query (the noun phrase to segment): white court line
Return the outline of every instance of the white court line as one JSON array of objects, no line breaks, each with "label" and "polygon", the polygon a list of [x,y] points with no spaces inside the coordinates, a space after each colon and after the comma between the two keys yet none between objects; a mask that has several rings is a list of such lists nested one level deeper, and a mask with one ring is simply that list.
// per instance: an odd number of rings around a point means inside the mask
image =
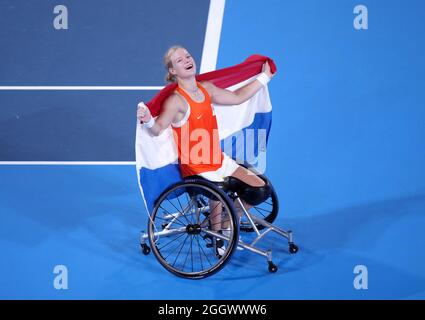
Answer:
[{"label": "white court line", "polygon": [[211,0],[209,10],[207,25],[201,62],[200,73],[203,73],[215,70],[217,61],[219,47],[220,41],[220,36],[222,27],[222,23],[224,14],[225,0]]},{"label": "white court line", "polygon": [[[215,70],[217,61],[223,17],[224,15],[225,0],[211,0],[210,2],[207,25],[201,61],[200,73],[203,73]],[[102,90],[109,91],[116,90],[128,91],[135,90],[161,90],[164,86],[0,86],[0,91],[17,90]],[[99,162],[83,161],[0,161],[0,165],[136,165],[135,161],[112,162],[104,161]]]},{"label": "white court line", "polygon": [[63,90],[67,91],[78,90],[83,91],[87,90],[89,91],[93,90],[112,91],[128,91],[135,90],[139,91],[146,90],[144,91],[151,90],[160,90],[164,88],[164,86],[0,86],[0,90],[4,91],[13,90],[13,91],[20,90],[47,90],[52,91]]},{"label": "white court line", "polygon": [[134,161],[0,161],[0,165],[129,165],[133,166],[137,163]]}]

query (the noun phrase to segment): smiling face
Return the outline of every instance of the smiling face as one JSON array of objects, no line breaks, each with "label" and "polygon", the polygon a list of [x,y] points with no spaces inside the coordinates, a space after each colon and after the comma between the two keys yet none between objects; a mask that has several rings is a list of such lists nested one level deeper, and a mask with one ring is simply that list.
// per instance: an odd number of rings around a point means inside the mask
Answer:
[{"label": "smiling face", "polygon": [[172,53],[171,57],[171,62],[172,66],[169,68],[169,72],[173,75],[177,77],[182,79],[189,78],[195,76],[196,72],[196,65],[194,60],[190,54],[186,49],[182,48],[178,48]]}]

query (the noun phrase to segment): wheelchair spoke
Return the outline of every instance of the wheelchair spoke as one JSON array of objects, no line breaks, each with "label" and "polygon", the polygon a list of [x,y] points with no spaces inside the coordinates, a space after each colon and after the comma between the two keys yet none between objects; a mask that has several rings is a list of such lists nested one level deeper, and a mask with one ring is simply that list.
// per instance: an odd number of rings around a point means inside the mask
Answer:
[{"label": "wheelchair spoke", "polygon": [[193,240],[194,236],[192,236],[191,240],[190,249],[191,259],[192,265],[191,263],[192,267],[192,272],[194,271],[193,256],[193,248],[192,243],[193,245]]},{"label": "wheelchair spoke", "polygon": [[266,210],[260,208],[254,207],[254,208],[258,213],[264,217],[266,216],[265,214],[260,211],[260,210],[265,211],[268,215],[270,212]]},{"label": "wheelchair spoke", "polygon": [[[197,202],[193,201],[193,199],[189,199],[189,198],[186,192],[185,193],[186,199],[188,203],[192,203],[191,204],[189,207],[193,206],[195,207]],[[186,217],[189,217],[195,214],[196,214],[196,210],[195,208],[195,213],[187,214]],[[181,206],[180,201],[179,199],[176,200],[179,202],[180,206]],[[192,218],[192,221],[189,223],[194,223]]]},{"label": "wheelchair spoke", "polygon": [[179,257],[182,250],[189,236],[190,235],[187,235],[182,245],[181,246],[179,251],[172,265],[174,267],[175,264],[178,258]]},{"label": "wheelchair spoke", "polygon": [[[179,210],[168,198],[167,200],[178,212],[182,214],[182,215],[185,219],[187,222],[188,223],[190,224],[190,222],[187,218],[185,213],[183,212],[185,211],[179,211]],[[190,208],[190,203],[189,206]]]},{"label": "wheelchair spoke", "polygon": [[[220,189],[213,185],[196,180],[184,181],[172,186],[161,195],[149,222],[149,239],[152,251],[161,264],[168,270],[177,275],[188,278],[204,278],[216,272],[222,268],[232,253],[236,234],[238,230],[233,229],[237,224],[231,201]],[[224,223],[225,228],[229,225],[231,232],[231,236],[220,234]],[[224,253],[219,250],[223,249]]]},{"label": "wheelchair spoke", "polygon": [[[189,224],[193,224],[193,217],[196,213],[196,211],[191,209],[195,207],[195,202],[192,200],[191,200],[184,211],[184,215]],[[188,215],[188,212],[192,212],[190,213]],[[179,204],[180,202],[178,198]]]},{"label": "wheelchair spoke", "polygon": [[203,264],[201,251],[202,249],[199,241],[199,237],[196,237],[196,239],[198,244],[199,258],[200,256],[201,269],[204,269]]},{"label": "wheelchair spoke", "polygon": [[210,207],[210,211],[212,211],[216,209],[218,205],[221,205],[221,202],[218,202],[212,210],[211,209]]},{"label": "wheelchair spoke", "polygon": [[[161,206],[159,207],[164,210],[171,216],[173,216],[173,214],[165,208]],[[175,209],[179,212],[177,213],[182,214],[179,216],[183,216],[183,214],[179,211],[178,210],[179,209]],[[170,200],[168,199],[166,199],[166,200],[172,204]],[[182,222],[180,223],[184,226],[185,224]],[[176,220],[176,221],[180,221],[177,217]],[[173,204],[174,208],[177,208],[174,206]]]},{"label": "wheelchair spoke", "polygon": [[262,202],[271,206],[273,206],[273,203],[271,203],[266,201]]},{"label": "wheelchair spoke", "polygon": [[183,233],[181,234],[174,239],[173,239],[169,241],[164,245],[162,247],[158,247],[159,250],[162,250],[170,244],[176,241],[180,238],[186,234],[187,233]]},{"label": "wheelchair spoke", "polygon": [[[176,217],[172,218],[174,219],[159,217],[159,216],[155,218],[169,223],[175,223],[184,227],[188,225],[183,221],[180,220]],[[164,209],[170,216],[174,215],[168,212],[168,211]]]},{"label": "wheelchair spoke", "polygon": [[[277,197],[275,191],[272,189],[271,195],[265,201],[260,204],[256,206],[251,207],[250,212],[251,215],[255,215],[259,218],[271,223],[275,220],[279,210],[279,205]],[[255,231],[251,221],[246,217],[243,218],[240,224],[240,230],[247,232],[253,232]],[[254,222],[254,224],[259,231],[266,227],[260,224],[261,223]]]},{"label": "wheelchair spoke", "polygon": [[[189,255],[190,250],[189,252],[189,249],[186,255],[186,257],[184,261],[183,265],[181,269],[184,271],[185,266]],[[193,236],[191,236],[191,243],[193,240]],[[193,268],[193,260],[192,262],[192,270]],[[193,270],[192,271],[193,273]]]},{"label": "wheelchair spoke", "polygon": [[261,211],[269,213],[270,211],[266,209],[256,206],[254,207],[258,212],[258,210],[262,210]]},{"label": "wheelchair spoke", "polygon": [[184,195],[185,194],[187,201],[187,203],[191,203],[192,201],[193,200],[189,199],[188,195],[185,191]]},{"label": "wheelchair spoke", "polygon": [[[187,226],[181,222],[180,221],[177,217],[173,222],[174,223],[175,223],[182,226]],[[171,222],[170,219],[165,219],[161,217],[158,216],[155,218],[166,222]],[[161,209],[165,210],[166,211],[167,211],[167,213],[171,215],[168,211],[165,209],[161,207]]]},{"label": "wheelchair spoke", "polygon": [[166,200],[180,213],[182,217],[184,217],[187,222],[190,223],[186,217],[185,216],[184,212],[179,210],[174,204],[172,201],[167,198]]},{"label": "wheelchair spoke", "polygon": [[205,245],[209,245],[209,243],[205,240],[204,236],[207,235],[203,230],[201,234],[203,233],[205,235],[200,237],[202,238],[202,239],[205,243]]},{"label": "wheelchair spoke", "polygon": [[[181,241],[179,241],[175,247],[171,249],[169,249],[170,252],[168,254],[164,259],[166,259],[172,254],[180,247],[181,243]],[[183,245],[186,240],[188,236],[185,232],[184,235],[186,235],[185,240],[184,238]]]},{"label": "wheelchair spoke", "polygon": [[[202,251],[202,253],[203,253],[207,260],[211,267],[213,265],[208,258],[208,256],[203,249],[203,248],[200,244],[200,247]],[[205,237],[201,237],[207,246],[209,243],[203,238]],[[198,240],[198,245],[199,243],[199,238]]]},{"label": "wheelchair spoke", "polygon": [[221,202],[218,202],[211,211],[211,207],[210,209],[210,213],[208,217],[209,221],[210,221],[210,225],[218,225],[216,224],[220,223],[220,225],[222,220],[221,217],[223,214],[223,212],[222,212],[218,215],[220,215],[220,221],[213,224],[211,224],[211,222],[212,218],[216,218],[216,216],[213,216],[212,212],[220,205],[221,205]]},{"label": "wheelchair spoke", "polygon": [[182,207],[181,203],[179,199],[179,196],[178,196],[174,199],[177,199],[178,202],[182,212],[184,211],[183,206]]},{"label": "wheelchair spoke", "polygon": [[183,212],[185,217],[189,224],[191,224],[194,222],[189,220],[191,219],[187,218],[193,215],[193,213],[189,214],[185,214],[187,213],[185,212],[190,210],[193,205],[194,207],[194,201],[192,200],[190,200],[188,205],[186,209],[186,211],[181,204],[179,197],[177,197],[177,201],[178,201],[181,208],[182,208],[182,212]]}]

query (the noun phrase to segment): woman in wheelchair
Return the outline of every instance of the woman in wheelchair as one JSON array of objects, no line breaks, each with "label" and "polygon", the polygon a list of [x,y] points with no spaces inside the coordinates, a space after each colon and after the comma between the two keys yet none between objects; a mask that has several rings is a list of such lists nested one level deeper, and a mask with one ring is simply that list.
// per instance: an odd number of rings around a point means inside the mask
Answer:
[{"label": "woman in wheelchair", "polygon": [[[203,201],[208,209],[208,220],[209,228],[215,236],[207,236],[213,243],[218,257],[228,256],[233,252],[222,244],[221,234],[227,240],[239,233],[231,227],[240,223],[242,227],[241,217],[252,207],[262,202],[271,196],[272,188],[267,179],[246,166],[241,165],[221,151],[216,117],[214,112],[213,103],[224,106],[239,105],[254,96],[273,76],[268,63],[264,63],[261,74],[253,81],[241,87],[233,92],[228,90],[222,89],[209,82],[197,82],[195,77],[196,73],[196,64],[193,58],[187,50],[180,46],[173,46],[166,53],[164,57],[164,64],[167,70],[166,81],[178,83],[176,89],[164,102],[160,115],[155,120],[143,102],[138,104],[137,119],[142,122],[152,136],[159,136],[166,129],[171,126],[177,148],[180,172],[183,178],[190,182],[193,177],[198,184],[205,180],[206,188],[212,183],[228,193],[233,201],[232,207],[236,209],[236,215],[240,221],[232,221],[232,216],[226,213],[226,201],[222,199],[222,194],[218,195],[211,191],[206,200],[198,199],[198,203]],[[159,261],[170,271],[178,275],[193,278],[204,277],[219,269],[220,265],[215,269],[211,267],[208,273],[175,271],[170,264]],[[204,226],[196,223],[186,226],[188,233],[194,232]],[[253,226],[244,226],[251,231],[257,231],[262,228]],[[200,195],[206,193],[200,188],[192,187],[186,190],[198,190]],[[270,271],[271,256],[268,263]],[[194,192],[188,192],[193,196]],[[275,201],[277,207],[277,197]],[[247,217],[252,222],[251,217]]]},{"label": "woman in wheelchair", "polygon": [[[254,95],[274,76],[271,72],[268,63],[264,64],[262,74],[254,81],[242,87],[234,92],[219,88],[209,82],[197,83],[195,78],[196,72],[196,63],[188,51],[184,47],[174,46],[169,49],[165,55],[164,62],[167,69],[167,80],[178,84],[176,91],[165,102],[161,113],[155,121],[147,108],[143,107],[138,109],[137,115],[139,120],[145,124],[153,135],[158,136],[171,125],[175,133],[176,142],[179,149],[179,158],[181,165],[182,176],[199,175],[211,181],[223,181],[223,177],[233,176],[249,185],[256,187],[263,186],[265,182],[245,168],[239,165],[232,159],[226,156],[221,150],[218,138],[217,123],[213,108],[212,103],[223,105],[237,105],[243,103]],[[189,136],[198,136],[202,138],[201,144],[210,148],[210,156],[205,161],[205,155],[200,156],[189,149],[196,144],[199,149],[199,142],[183,140]],[[183,143],[190,148],[182,148]]]},{"label": "woman in wheelchair", "polygon": [[[166,79],[171,82],[177,82],[178,86],[175,92],[164,103],[162,112],[155,121],[151,115],[148,108],[143,107],[138,109],[137,115],[139,120],[149,127],[151,133],[156,136],[160,134],[171,125],[173,130],[179,153],[180,167],[183,177],[198,175],[210,181],[217,182],[223,182],[225,177],[231,176],[252,187],[265,187],[264,181],[256,175],[223,153],[220,147],[216,118],[213,110],[212,103],[223,105],[237,105],[243,103],[254,95],[275,75],[271,73],[268,63],[264,64],[262,74],[254,81],[242,87],[234,92],[219,88],[209,82],[197,83],[195,78],[196,72],[196,64],[193,58],[185,48],[178,46],[172,46],[164,56],[164,64],[167,69]],[[191,152],[191,148],[195,147],[202,150],[209,149],[210,156],[201,155]],[[199,136],[202,141],[188,141],[189,136]],[[216,216],[219,217],[219,208],[213,205],[217,212]],[[245,208],[249,208],[249,204],[243,201]],[[237,205],[239,215],[241,215],[241,208]]]}]

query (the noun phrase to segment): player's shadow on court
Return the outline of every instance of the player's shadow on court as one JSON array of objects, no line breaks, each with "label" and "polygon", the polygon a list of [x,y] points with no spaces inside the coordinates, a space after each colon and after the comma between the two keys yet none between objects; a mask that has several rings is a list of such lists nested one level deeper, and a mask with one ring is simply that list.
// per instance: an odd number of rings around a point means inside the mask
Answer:
[{"label": "player's shadow on court", "polygon": [[[407,218],[414,221],[415,217],[422,215],[425,208],[425,195],[421,194],[407,197],[372,203],[337,210],[333,212],[307,217],[286,219],[280,216],[276,224],[294,231],[295,241],[301,249],[295,256],[288,253],[286,239],[275,236],[266,236],[263,241],[258,243],[265,249],[269,248],[273,250],[273,261],[282,266],[282,272],[290,273],[309,268],[320,263],[330,255],[340,251],[355,251],[368,253],[381,241],[386,241],[385,236],[389,229],[396,230],[403,219]],[[250,253],[238,252],[232,260],[231,264],[243,271],[228,275],[230,279],[261,277],[266,273],[266,258]],[[398,236],[402,237],[410,230],[400,229]],[[422,251],[413,243],[409,249]]]}]

